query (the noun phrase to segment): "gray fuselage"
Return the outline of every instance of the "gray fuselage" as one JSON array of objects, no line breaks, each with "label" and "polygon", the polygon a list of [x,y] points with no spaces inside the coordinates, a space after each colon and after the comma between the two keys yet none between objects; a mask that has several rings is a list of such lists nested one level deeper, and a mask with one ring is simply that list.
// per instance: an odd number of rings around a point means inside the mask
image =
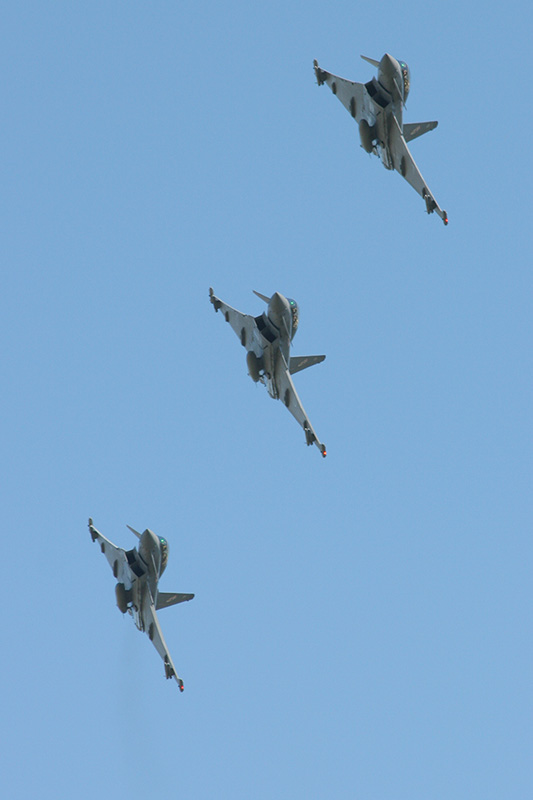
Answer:
[{"label": "gray fuselage", "polygon": [[157,601],[158,585],[160,577],[166,566],[166,560],[169,546],[148,528],[141,534],[138,548],[134,548],[126,553],[130,574],[131,585],[124,588],[131,589],[131,604],[128,609],[138,629],[142,631],[146,629],[142,611],[144,606],[147,593],[151,595],[154,605]]},{"label": "gray fuselage", "polygon": [[252,343],[246,349],[253,351],[262,371],[261,378],[271,397],[278,399],[280,394],[276,377],[278,369],[285,366],[289,363],[291,342],[298,326],[298,307],[295,301],[287,298],[276,291],[269,301],[267,312],[255,318],[256,324],[253,333]]},{"label": "gray fuselage", "polygon": [[403,107],[409,91],[410,79],[409,69],[404,62],[400,62],[390,54],[385,54],[379,63],[377,78],[373,78],[365,84],[368,95],[364,116],[368,126],[367,130],[360,122],[360,133],[363,146],[368,152],[374,152],[381,160],[384,166],[390,170],[394,169],[394,160],[390,148],[390,128],[393,116],[396,119],[401,131],[403,127]]}]

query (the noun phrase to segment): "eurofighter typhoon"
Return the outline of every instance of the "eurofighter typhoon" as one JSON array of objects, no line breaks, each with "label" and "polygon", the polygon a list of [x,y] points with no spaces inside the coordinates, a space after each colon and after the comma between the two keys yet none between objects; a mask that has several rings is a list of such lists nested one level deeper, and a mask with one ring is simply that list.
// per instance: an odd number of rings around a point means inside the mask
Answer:
[{"label": "eurofighter typhoon", "polygon": [[410,73],[408,65],[386,53],[380,61],[360,56],[378,69],[378,75],[364,84],[350,81],[332,74],[320,68],[318,62],[314,60],[314,69],[318,85],[327,84],[358,124],[361,144],[366,151],[379,157],[386,169],[398,171],[424,200],[428,214],[436,211],[446,226],[448,222],[447,212],[440,208],[422,176],[408,148],[407,143],[438,126],[436,121],[417,123],[403,123],[403,110],[410,88]]},{"label": "eurofighter typhoon", "polygon": [[147,633],[164,662],[166,679],[175,678],[181,692],[185,688],[182,679],[178,676],[164,639],[157,616],[156,611],[194,598],[194,594],[166,593],[158,591],[159,580],[166,567],[168,559],[168,542],[147,529],[141,534],[127,526],[139,539],[139,547],[126,551],[116,546],[105,537],[94,527],[92,519],[89,519],[89,530],[93,542],[98,542],[111,567],[117,583],[115,588],[117,606],[123,614],[130,613],[138,629]]},{"label": "eurofighter typhoon", "polygon": [[315,444],[325,458],[327,448],[319,440],[304,410],[293,383],[291,375],[310,366],[322,362],[326,355],[297,357],[290,357],[291,343],[298,327],[299,313],[297,302],[275,291],[271,298],[254,291],[254,293],[268,305],[267,313],[263,313],[255,317],[239,312],[216,297],[210,287],[210,300],[216,312],[221,311],[225,319],[231,326],[247,351],[247,364],[249,374],[253,381],[263,383],[272,398],[280,399],[303,428],[307,445]]}]

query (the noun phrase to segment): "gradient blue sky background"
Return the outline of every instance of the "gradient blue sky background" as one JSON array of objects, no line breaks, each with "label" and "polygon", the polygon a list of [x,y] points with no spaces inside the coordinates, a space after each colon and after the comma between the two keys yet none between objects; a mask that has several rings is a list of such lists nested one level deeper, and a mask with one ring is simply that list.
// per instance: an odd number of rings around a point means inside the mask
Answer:
[{"label": "gradient blue sky background", "polygon": [[[421,800],[528,798],[532,795],[531,300],[531,6],[526,1],[493,6],[480,2],[322,3],[104,2],[21,2],[3,7],[1,39],[2,165],[2,484],[4,613],[1,795],[11,798],[177,797],[191,799],[341,798]],[[405,121],[439,120],[439,128],[411,145],[420,170],[451,221],[447,229],[407,184],[361,150],[356,126],[337,100],[314,80],[312,61],[341,76],[365,82],[375,72],[358,54],[379,58],[387,51],[409,62],[413,79]],[[253,315],[264,307],[251,290],[294,296],[301,308],[293,354],[327,353],[326,362],[296,376],[297,389],[329,457],[324,461],[286,410],[247,378],[244,349],[207,300],[210,284],[223,300]],[[85,527],[90,514],[101,531],[121,547],[135,543],[125,525],[151,529],[170,540],[170,560],[160,588],[197,593],[191,603],[161,612],[162,629],[187,691],[166,680],[156,650],[114,606],[113,576]]]}]

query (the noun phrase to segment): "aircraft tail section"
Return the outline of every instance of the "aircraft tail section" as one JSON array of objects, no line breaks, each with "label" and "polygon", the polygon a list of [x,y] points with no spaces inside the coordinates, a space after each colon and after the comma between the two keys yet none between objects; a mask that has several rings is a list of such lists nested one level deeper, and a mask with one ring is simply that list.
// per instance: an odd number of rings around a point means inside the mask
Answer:
[{"label": "aircraft tail section", "polygon": [[159,592],[157,598],[156,611],[182,602],[188,601],[194,598],[195,594],[171,593]]},{"label": "aircraft tail section", "polygon": [[325,360],[326,355],[321,355],[317,356],[290,357],[289,371],[291,375],[302,370],[307,368],[313,365],[320,363]]},{"label": "aircraft tail section", "polygon": [[403,125],[403,135],[406,142],[408,142],[436,128],[438,124],[437,120],[432,122],[416,123],[407,123]]}]

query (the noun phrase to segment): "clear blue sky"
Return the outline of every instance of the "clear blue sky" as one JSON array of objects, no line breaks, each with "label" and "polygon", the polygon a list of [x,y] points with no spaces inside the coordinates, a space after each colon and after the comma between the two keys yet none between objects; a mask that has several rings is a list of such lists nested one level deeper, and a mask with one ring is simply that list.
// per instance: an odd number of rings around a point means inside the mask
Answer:
[{"label": "clear blue sky", "polygon": [[[127,797],[403,800],[523,800],[532,797],[532,513],[531,4],[437,3],[272,2],[260,7],[245,2],[21,2],[3,8],[1,42],[2,432],[3,611],[1,794],[9,799]],[[375,72],[359,55],[379,58],[387,51],[409,62],[412,80],[405,121],[439,120],[439,127],[411,145],[420,170],[451,221],[446,229],[408,185],[361,150],[354,122],[327,88],[315,85],[312,62],[345,77],[365,82]],[[297,389],[329,457],[307,446],[294,418],[247,377],[244,349],[207,300],[210,285],[225,302],[254,315],[264,307],[251,291],[281,292],[300,302],[300,323],[293,354],[327,353],[326,362],[296,376]],[[187,691],[165,680],[159,655],[114,605],[114,577],[86,530],[87,518],[121,547],[135,544],[126,524],[167,537],[171,553],[161,589],[197,593],[193,602],[161,612],[162,629]]]}]

